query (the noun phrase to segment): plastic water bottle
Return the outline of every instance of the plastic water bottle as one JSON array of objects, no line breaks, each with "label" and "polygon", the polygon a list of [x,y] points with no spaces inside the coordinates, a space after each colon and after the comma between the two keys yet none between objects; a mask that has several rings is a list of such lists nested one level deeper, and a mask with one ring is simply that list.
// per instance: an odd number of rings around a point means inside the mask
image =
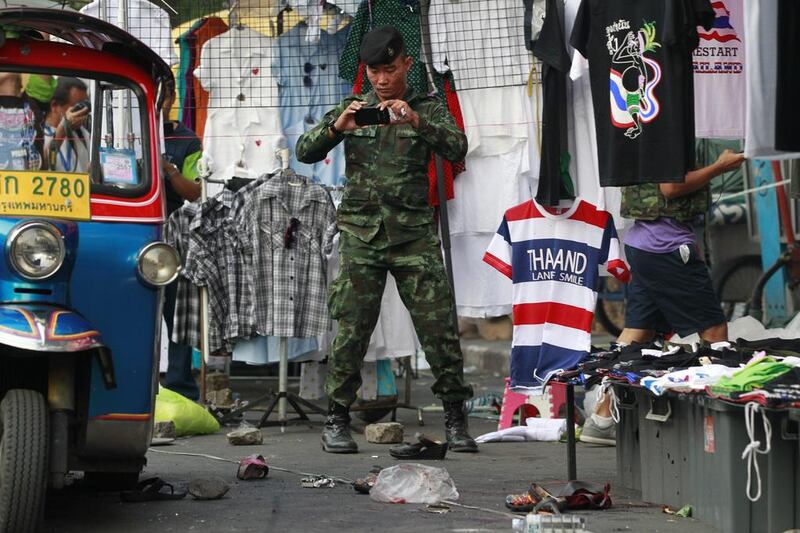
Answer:
[{"label": "plastic water bottle", "polygon": [[585,519],[574,515],[539,515],[531,513],[524,518],[513,519],[512,526],[514,533],[587,533]]}]

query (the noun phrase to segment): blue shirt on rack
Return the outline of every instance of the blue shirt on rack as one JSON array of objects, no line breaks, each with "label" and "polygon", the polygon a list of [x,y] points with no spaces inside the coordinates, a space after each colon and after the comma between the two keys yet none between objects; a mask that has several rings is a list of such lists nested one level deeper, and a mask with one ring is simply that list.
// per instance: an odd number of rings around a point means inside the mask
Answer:
[{"label": "blue shirt on rack", "polygon": [[278,48],[272,71],[277,76],[279,85],[280,113],[282,127],[292,152],[290,166],[299,174],[311,177],[313,181],[326,185],[342,185],[345,179],[345,160],[342,142],[322,161],[311,165],[298,162],[294,150],[299,136],[316,126],[328,110],[337,104],[351,92],[351,86],[339,77],[339,57],[347,39],[348,27],[334,34],[321,30],[317,42],[307,41],[308,26],[302,22],[278,38]]}]

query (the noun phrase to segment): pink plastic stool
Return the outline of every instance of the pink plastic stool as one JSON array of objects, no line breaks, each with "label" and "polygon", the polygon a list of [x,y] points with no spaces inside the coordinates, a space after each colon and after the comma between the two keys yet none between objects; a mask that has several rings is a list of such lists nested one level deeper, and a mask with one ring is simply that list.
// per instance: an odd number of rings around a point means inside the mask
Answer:
[{"label": "pink plastic stool", "polygon": [[505,378],[505,388],[503,397],[499,423],[498,424],[498,430],[509,428],[513,425],[513,418],[515,413],[521,409],[520,418],[522,421],[526,418],[539,416],[539,410],[534,406],[528,403],[528,395],[515,392],[510,389],[510,377]]},{"label": "pink plastic stool", "polygon": [[566,383],[551,381],[547,386],[549,389],[550,418],[566,418]]}]

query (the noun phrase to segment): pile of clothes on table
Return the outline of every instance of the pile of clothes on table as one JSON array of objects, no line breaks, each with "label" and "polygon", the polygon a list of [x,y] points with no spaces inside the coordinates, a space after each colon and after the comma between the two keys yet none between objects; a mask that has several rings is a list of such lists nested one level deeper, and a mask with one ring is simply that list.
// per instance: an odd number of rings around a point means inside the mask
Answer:
[{"label": "pile of clothes on table", "polygon": [[800,407],[800,339],[771,338],[751,340],[741,339],[731,343],[718,343],[708,346],[661,341],[623,346],[613,345],[608,349],[593,349],[589,357],[577,369],[563,372],[556,377],[557,381],[583,384],[587,389],[598,383],[615,381],[638,385],[646,388],[656,395],[661,395],[670,390],[678,392],[705,392],[710,396],[743,403],[754,401],[769,407]]}]

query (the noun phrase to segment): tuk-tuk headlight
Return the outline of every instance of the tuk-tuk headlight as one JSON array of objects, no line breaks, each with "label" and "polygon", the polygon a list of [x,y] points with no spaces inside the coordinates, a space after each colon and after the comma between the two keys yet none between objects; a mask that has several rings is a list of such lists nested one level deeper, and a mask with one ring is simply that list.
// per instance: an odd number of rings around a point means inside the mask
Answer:
[{"label": "tuk-tuk headlight", "polygon": [[175,280],[180,270],[180,257],[176,250],[170,245],[163,243],[151,243],[144,248],[140,253],[138,259],[138,269],[141,276],[146,282],[154,286],[162,286],[167,285]]},{"label": "tuk-tuk headlight", "polygon": [[30,280],[43,280],[53,275],[63,264],[66,252],[63,236],[57,227],[50,223],[43,221],[28,221],[17,226],[10,232],[7,244],[7,253],[12,267],[23,277]]}]

